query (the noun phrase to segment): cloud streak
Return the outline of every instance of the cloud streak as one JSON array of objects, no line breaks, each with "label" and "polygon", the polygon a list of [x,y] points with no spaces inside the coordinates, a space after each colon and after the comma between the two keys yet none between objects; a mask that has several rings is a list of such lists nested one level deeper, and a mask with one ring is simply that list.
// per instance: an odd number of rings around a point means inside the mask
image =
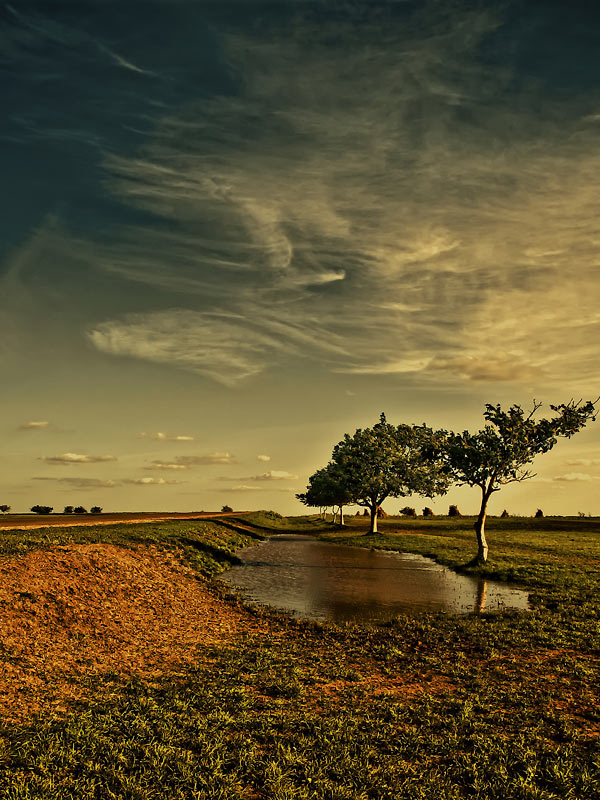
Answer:
[{"label": "cloud streak", "polygon": [[90,455],[68,452],[61,455],[46,457],[41,457],[38,459],[50,464],[58,464],[62,465],[112,462],[117,461],[117,457],[110,455]]},{"label": "cloud streak", "polygon": [[120,485],[120,481],[108,479],[104,479],[81,477],[47,477],[38,476],[31,478],[36,481],[49,481],[66,485],[73,488],[82,489],[109,488],[114,488]]},{"label": "cloud streak", "polygon": [[31,480],[40,481],[48,481],[66,485],[73,488],[81,489],[112,488],[131,485],[140,486],[163,486],[182,484],[185,481],[170,480],[160,477],[151,477],[116,479],[103,479],[72,476],[68,477],[48,477],[36,476]]},{"label": "cloud streak", "polygon": [[143,432],[140,434],[140,438],[148,438],[157,441],[180,442],[185,442],[196,441],[194,436],[179,434],[181,435],[170,435],[164,432],[160,431],[159,432],[151,433]]},{"label": "cloud streak", "polygon": [[127,485],[152,486],[156,486],[175,485],[183,483],[185,481],[170,480],[160,477],[157,478],[153,477],[141,477],[143,478],[129,479],[123,479],[120,483]]},{"label": "cloud streak", "polygon": [[255,315],[242,315],[223,312],[198,312],[175,308],[160,312],[130,315],[120,321],[103,322],[88,332],[88,338],[98,350],[112,355],[135,357],[178,367],[205,375],[226,386],[234,386],[246,378],[259,374],[279,355],[301,357],[306,349],[315,349],[324,353],[340,351],[340,346],[332,342],[332,335],[327,336],[316,319],[311,327],[277,319],[264,309]]},{"label": "cloud streak", "polygon": [[209,465],[220,464],[218,465],[229,464],[236,464],[237,462],[234,456],[228,452],[225,451],[221,452],[214,452],[202,455],[177,456],[175,463],[188,467]]},{"label": "cloud streak", "polygon": [[243,477],[236,477],[234,478],[222,476],[219,480],[226,481],[234,480],[243,481],[264,482],[268,482],[284,480],[296,480],[298,476],[283,470],[268,470],[270,471],[260,474]]},{"label": "cloud streak", "polygon": [[144,469],[149,470],[186,470],[190,468],[186,465],[177,463],[173,463],[157,461],[153,461],[150,465],[144,467]]},{"label": "cloud streak", "polygon": [[586,482],[586,483],[591,481],[600,480],[600,476],[593,476],[587,473],[570,472],[562,475],[558,475],[553,478],[554,481],[571,483],[574,482]]}]

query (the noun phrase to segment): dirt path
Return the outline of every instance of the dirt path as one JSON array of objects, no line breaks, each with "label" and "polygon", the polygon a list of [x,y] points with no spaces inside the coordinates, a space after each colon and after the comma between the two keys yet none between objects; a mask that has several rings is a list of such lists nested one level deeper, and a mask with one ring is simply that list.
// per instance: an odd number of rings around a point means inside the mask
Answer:
[{"label": "dirt path", "polygon": [[170,520],[218,518],[239,515],[245,512],[206,513],[201,512],[188,514],[176,513],[149,513],[145,514],[133,513],[90,515],[45,515],[41,516],[23,515],[10,515],[6,517],[0,517],[0,530],[16,530],[52,527],[69,527],[143,523]]},{"label": "dirt path", "polygon": [[84,695],[85,687],[80,678],[113,672],[123,675],[136,675],[149,679],[196,661],[206,647],[229,642],[244,632],[260,633],[263,627],[252,616],[221,601],[210,591],[207,583],[173,554],[154,547],[131,549],[105,544],[79,544],[28,553],[22,557],[0,557],[0,716],[10,720],[26,719],[34,712],[65,709],[67,701]]}]

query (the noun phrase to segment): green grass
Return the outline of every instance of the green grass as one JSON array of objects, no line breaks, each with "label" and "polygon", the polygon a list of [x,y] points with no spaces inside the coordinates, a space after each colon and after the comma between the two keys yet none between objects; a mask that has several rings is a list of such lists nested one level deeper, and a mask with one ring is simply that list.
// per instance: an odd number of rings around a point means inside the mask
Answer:
[{"label": "green grass", "polygon": [[[489,524],[490,561],[485,574],[518,580],[536,594],[533,612],[455,616],[444,613],[404,616],[380,626],[334,625],[293,620],[281,614],[258,611],[270,625],[265,637],[244,636],[232,646],[206,651],[192,670],[151,683],[109,676],[89,681],[86,700],[65,717],[41,718],[0,728],[0,796],[6,800],[116,798],[123,800],[249,798],[336,800],[459,800],[586,800],[600,797],[600,716],[598,711],[600,527],[597,520],[491,520]],[[447,564],[464,565],[473,554],[472,520],[386,520],[378,537],[367,537],[355,519],[345,532],[310,521],[273,519],[273,530],[318,532],[332,540],[432,554]],[[197,553],[190,539],[216,548],[199,550],[198,569],[214,575],[247,535],[210,522],[179,523],[68,530],[59,535],[63,541],[107,541],[127,545],[146,542]],[[25,547],[48,546],[43,533],[19,533]],[[23,552],[3,534],[4,552]],[[246,519],[263,529],[269,517]]]}]

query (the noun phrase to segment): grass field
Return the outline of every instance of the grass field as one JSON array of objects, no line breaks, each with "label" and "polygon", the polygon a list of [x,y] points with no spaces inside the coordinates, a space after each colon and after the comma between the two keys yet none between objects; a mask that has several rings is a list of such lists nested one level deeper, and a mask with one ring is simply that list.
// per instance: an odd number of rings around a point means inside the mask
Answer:
[{"label": "grass field", "polygon": [[[600,797],[598,670],[600,659],[600,521],[596,519],[493,519],[489,521],[490,560],[483,574],[530,588],[533,608],[529,614],[501,613],[466,616],[443,614],[403,616],[381,626],[335,625],[297,621],[280,614],[247,609],[210,580],[235,559],[234,550],[271,531],[300,530],[335,541],[430,554],[455,568],[467,563],[475,551],[471,519],[385,520],[377,537],[364,537],[363,520],[351,519],[345,531],[305,519],[286,519],[259,513],[225,521],[187,521],[2,533],[0,551],[4,564],[59,547],[68,549],[96,542],[128,548],[161,548],[178,555],[195,570],[202,589],[227,612],[245,615],[249,627],[225,644],[197,646],[190,664],[149,678],[122,671],[80,674],[71,679],[83,689],[63,713],[51,710],[0,727],[0,796],[9,800],[32,798],[111,798],[145,800],[169,798],[312,798],[320,800],[499,798],[584,800]],[[10,664],[11,652],[0,646],[0,664]]]}]

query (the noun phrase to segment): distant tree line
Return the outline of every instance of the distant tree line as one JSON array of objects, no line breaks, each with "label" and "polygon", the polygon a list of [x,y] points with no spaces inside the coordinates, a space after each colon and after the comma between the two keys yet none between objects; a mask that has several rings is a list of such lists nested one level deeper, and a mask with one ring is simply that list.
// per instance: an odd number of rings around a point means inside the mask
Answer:
[{"label": "distant tree line", "polygon": [[[478,550],[473,563],[484,563],[488,556],[488,545],[485,533],[485,524],[490,497],[504,485],[529,479],[535,476],[528,468],[536,456],[552,449],[560,437],[570,438],[596,416],[596,401],[573,401],[549,407],[555,412],[551,418],[535,420],[534,416],[542,404],[535,402],[528,412],[518,405],[513,405],[506,411],[499,405],[486,404],[484,414],[485,426],[475,433],[434,430],[426,425],[389,424],[383,412],[373,428],[357,429],[353,435],[348,434],[334,447],[330,462],[310,477],[306,491],[295,496],[306,506],[319,508],[323,516],[326,507],[334,507],[334,520],[338,517],[343,525],[343,506],[354,504],[364,507],[370,517],[369,536],[377,532],[378,510],[387,498],[405,497],[415,494],[430,498],[445,494],[451,485],[478,487],[481,494],[480,509],[474,526]],[[416,516],[416,509],[406,505],[400,512],[407,516]],[[449,516],[460,516],[457,506],[450,506]],[[434,513],[427,507],[422,511],[425,517]],[[535,516],[544,516],[539,508]]]},{"label": "distant tree line", "polygon": [[[89,513],[94,514],[101,514],[103,510],[100,506],[92,506],[89,511],[83,506],[75,506],[69,505],[64,507],[63,514],[85,514]],[[53,507],[41,505],[34,505],[30,510],[35,513],[40,514],[50,514],[54,511]]]}]

